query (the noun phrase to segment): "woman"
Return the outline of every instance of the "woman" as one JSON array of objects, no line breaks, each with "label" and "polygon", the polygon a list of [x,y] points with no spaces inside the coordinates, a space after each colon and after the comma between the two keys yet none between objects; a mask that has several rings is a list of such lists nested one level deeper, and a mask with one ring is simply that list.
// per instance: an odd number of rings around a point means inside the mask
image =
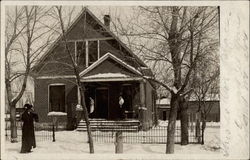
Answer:
[{"label": "woman", "polygon": [[21,117],[22,122],[23,120],[22,133],[22,142],[21,153],[26,153],[31,152],[32,147],[35,148],[36,146],[34,130],[34,125],[33,121],[36,120],[34,121],[38,122],[38,115],[35,113],[34,112],[33,106],[29,104],[25,104],[24,106],[25,110],[22,114]]}]

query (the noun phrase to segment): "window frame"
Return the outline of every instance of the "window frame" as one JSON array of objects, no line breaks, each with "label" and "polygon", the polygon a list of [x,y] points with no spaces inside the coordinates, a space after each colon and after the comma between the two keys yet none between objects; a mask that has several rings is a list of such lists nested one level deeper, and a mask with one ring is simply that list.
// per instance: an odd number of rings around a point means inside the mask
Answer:
[{"label": "window frame", "polygon": [[[96,41],[97,43],[97,60],[95,61],[99,60],[100,56],[100,40],[77,40],[73,41],[75,42],[75,57],[74,59],[76,63],[78,55],[77,50],[77,42],[85,42],[85,67],[89,67],[91,65],[89,59],[90,55],[89,57],[89,42],[92,41]],[[92,64],[94,63],[93,61]]]},{"label": "window frame", "polygon": [[[66,97],[66,84],[62,83],[51,83],[53,84],[49,84],[48,87],[48,114],[50,112],[54,112],[51,110],[50,103],[50,87],[55,86],[64,86],[65,87],[65,91],[64,98],[65,96],[64,100],[65,108],[65,112],[62,113],[67,113]],[[57,112],[59,111],[54,111]]]}]

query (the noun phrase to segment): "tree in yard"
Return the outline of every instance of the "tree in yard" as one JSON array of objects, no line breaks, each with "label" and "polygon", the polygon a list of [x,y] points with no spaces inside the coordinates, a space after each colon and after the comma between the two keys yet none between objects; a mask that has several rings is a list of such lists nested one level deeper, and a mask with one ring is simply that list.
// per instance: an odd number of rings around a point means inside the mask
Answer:
[{"label": "tree in yard", "polygon": [[177,110],[181,110],[181,144],[184,145],[188,144],[188,122],[187,108],[183,105],[185,100],[185,96],[192,91],[189,83],[197,67],[197,63],[203,61],[203,57],[215,51],[218,46],[218,11],[217,7],[177,7],[158,6],[154,7],[139,7],[139,9],[135,9],[134,22],[130,22],[128,26],[125,27],[119,23],[120,27],[119,34],[130,38],[131,48],[141,56],[154,69],[160,69],[156,78],[145,77],[143,78],[150,79],[167,89],[171,94],[169,119],[167,135],[167,140],[166,153],[174,153],[174,143],[175,127],[177,115]]},{"label": "tree in yard", "polygon": [[[40,23],[46,17],[48,11],[45,7],[31,6],[23,6],[21,7],[7,7],[6,10],[5,48],[5,81],[7,98],[8,106],[10,110],[11,134],[11,142],[17,142],[16,112],[16,104],[21,98],[26,88],[26,84],[31,70],[33,65],[37,59],[51,41],[53,34],[47,34],[51,31],[44,29]],[[16,95],[13,95],[13,89],[14,83],[20,82],[21,80],[21,85],[19,90]],[[43,41],[40,40],[43,39]]]},{"label": "tree in yard", "polygon": [[198,63],[198,68],[191,80],[191,85],[193,89],[193,93],[192,93],[194,100],[195,98],[198,102],[198,106],[197,115],[198,115],[196,124],[197,128],[197,136],[200,135],[200,120],[202,124],[201,143],[204,144],[204,134],[206,126],[207,117],[211,110],[213,106],[213,104],[209,103],[209,104],[205,101],[210,100],[214,100],[218,98],[219,94],[219,64],[218,59],[219,59],[217,55],[211,55],[208,57],[204,58],[204,62],[202,63]]},{"label": "tree in yard", "polygon": [[[65,26],[65,23],[63,15],[64,15],[64,11],[62,6],[54,6],[52,10],[52,15],[57,19],[60,29],[61,39],[64,45],[64,47],[68,56],[70,60],[70,68],[72,68],[75,76],[76,76],[76,84],[80,92],[81,98],[81,105],[83,109],[83,117],[86,123],[87,129],[88,138],[89,148],[90,153],[94,153],[94,147],[90,124],[89,120],[88,113],[86,106],[85,99],[85,88],[83,83],[81,83],[80,78],[80,69],[76,58],[75,57],[75,53],[71,51],[70,47],[68,43],[67,34],[67,30]],[[80,32],[83,34],[82,39],[84,42],[86,31],[86,26],[85,28],[86,22],[86,15],[84,19],[84,24],[81,24],[84,26],[82,31]],[[70,13],[72,14],[74,10],[74,8],[73,8]],[[73,15],[68,15],[69,19]]]}]

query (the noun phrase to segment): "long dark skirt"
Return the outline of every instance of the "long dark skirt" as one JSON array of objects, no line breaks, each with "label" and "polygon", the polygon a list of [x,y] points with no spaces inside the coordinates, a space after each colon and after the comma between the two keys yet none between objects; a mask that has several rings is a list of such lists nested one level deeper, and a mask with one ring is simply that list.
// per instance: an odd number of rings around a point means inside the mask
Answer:
[{"label": "long dark skirt", "polygon": [[24,121],[22,129],[22,142],[21,153],[26,153],[31,151],[32,147],[35,148],[36,146],[34,130],[34,124],[33,122],[34,116],[31,112],[31,114],[25,113],[23,113],[22,118],[21,116],[23,123]]}]

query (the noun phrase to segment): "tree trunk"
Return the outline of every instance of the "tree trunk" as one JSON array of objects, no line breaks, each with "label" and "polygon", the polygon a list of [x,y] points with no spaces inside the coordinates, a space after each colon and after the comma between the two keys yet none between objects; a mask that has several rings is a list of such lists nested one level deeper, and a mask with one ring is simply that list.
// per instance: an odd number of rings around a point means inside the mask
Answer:
[{"label": "tree trunk", "polygon": [[186,104],[185,105],[185,101],[184,98],[181,98],[179,102],[179,106],[181,110],[181,114],[180,118],[181,122],[181,145],[187,145],[189,143],[188,140],[189,139],[188,132],[188,108]]},{"label": "tree trunk", "polygon": [[178,104],[179,106],[178,101],[178,95],[177,95],[173,93],[171,93],[171,95],[170,110],[168,126],[167,131],[167,139],[166,152],[167,154],[171,154],[174,153],[175,134],[175,129],[177,114]]},{"label": "tree trunk", "polygon": [[195,133],[196,138],[198,138],[198,143],[202,142],[201,141],[200,132],[200,121],[198,118],[196,121],[196,126],[194,127],[196,127],[195,131],[196,135]]},{"label": "tree trunk", "polygon": [[92,135],[91,130],[89,119],[88,114],[87,107],[86,109],[85,96],[84,91],[81,84],[80,85],[80,81],[78,81],[79,79],[77,80],[78,82],[78,84],[80,87],[80,93],[82,98],[83,96],[82,100],[84,97],[84,100],[82,101],[83,111],[84,119],[86,123],[87,129],[88,138],[90,153],[94,153],[94,147]]},{"label": "tree trunk", "polygon": [[202,140],[201,144],[204,145],[204,133],[206,126],[206,120],[204,118],[202,121]]},{"label": "tree trunk", "polygon": [[16,143],[17,141],[17,133],[16,118],[16,108],[14,104],[10,104],[10,120],[11,136],[11,143]]}]

